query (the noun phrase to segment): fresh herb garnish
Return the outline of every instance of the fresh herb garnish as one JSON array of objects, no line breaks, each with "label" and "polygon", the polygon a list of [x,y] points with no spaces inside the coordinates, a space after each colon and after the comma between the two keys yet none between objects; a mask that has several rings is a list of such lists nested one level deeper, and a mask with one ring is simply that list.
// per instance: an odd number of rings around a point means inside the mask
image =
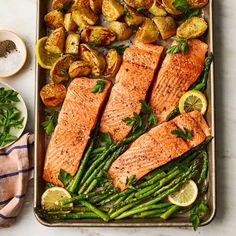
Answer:
[{"label": "fresh herb garnish", "polygon": [[125,50],[127,50],[125,49],[129,47],[125,45],[110,45],[105,48],[110,49],[114,49],[121,55],[123,55]]},{"label": "fresh herb garnish", "polygon": [[135,181],[136,183],[137,178],[136,180],[136,175],[131,175],[133,176],[127,177],[126,182],[125,186],[126,185],[127,186],[128,185],[132,185]]},{"label": "fresh herb garnish", "polygon": [[173,6],[177,9],[180,10],[184,10],[184,11],[189,9],[190,5],[187,0],[176,0],[173,2]]},{"label": "fresh herb garnish", "polygon": [[93,87],[92,92],[95,93],[102,93],[106,85],[106,82],[102,80],[97,80],[96,83],[97,84]]},{"label": "fresh herb garnish", "polygon": [[184,12],[181,16],[181,20],[185,20],[195,16],[198,16],[200,14],[201,10],[199,9],[194,9],[192,10],[188,10]]},{"label": "fresh herb garnish", "polygon": [[133,17],[127,8],[124,8],[124,15],[131,19],[133,18]]},{"label": "fresh herb garnish", "polygon": [[58,178],[64,185],[65,187],[69,185],[70,181],[72,180],[72,176],[68,173],[62,169],[60,169],[60,172]]},{"label": "fresh herb garnish", "polygon": [[47,119],[41,124],[45,131],[47,135],[51,135],[54,130],[56,123],[57,125],[58,114],[59,114],[58,110],[54,109],[45,109],[46,115],[47,115]]},{"label": "fresh herb garnish", "polygon": [[135,9],[139,12],[143,11],[145,8],[142,6],[138,7]]},{"label": "fresh herb garnish", "polygon": [[190,139],[188,140],[192,140],[193,136],[192,131],[186,128],[183,129],[179,128],[170,132],[175,135],[176,135],[176,136],[184,139],[185,140]]},{"label": "fresh herb garnish", "polygon": [[147,101],[142,100],[140,101],[141,105],[141,110],[143,113],[148,115],[147,120],[150,125],[155,125],[157,122],[157,118],[154,114],[152,109],[150,105],[145,102]]},{"label": "fresh herb garnish", "polygon": [[181,51],[182,53],[186,53],[188,51],[189,47],[187,40],[185,39],[180,38],[176,37],[172,37],[173,40],[179,43],[177,44],[172,46],[165,52],[168,54],[175,54]]},{"label": "fresh herb garnish", "polygon": [[63,13],[67,12],[70,8],[72,4],[71,2],[67,2],[63,4],[63,5],[59,10]]},{"label": "fresh herb garnish", "polygon": [[8,133],[4,132],[0,132],[0,147],[2,147],[9,143],[10,143],[16,140],[17,138],[17,137]]},{"label": "fresh herb garnish", "polygon": [[0,88],[0,102],[1,106],[3,104],[11,104],[13,102],[18,102],[20,101],[18,97],[18,93],[16,91],[12,90],[8,90],[4,88]]},{"label": "fresh herb garnish", "polygon": [[129,126],[133,126],[133,130],[134,132],[138,130],[140,128],[141,128],[143,123],[141,117],[135,112],[133,112],[133,116],[134,116],[133,118],[127,117],[124,119],[123,120],[124,123]]},{"label": "fresh herb garnish", "polygon": [[108,144],[108,145],[112,143],[112,139],[110,134],[108,133],[99,132],[99,138],[102,143],[104,143]]}]

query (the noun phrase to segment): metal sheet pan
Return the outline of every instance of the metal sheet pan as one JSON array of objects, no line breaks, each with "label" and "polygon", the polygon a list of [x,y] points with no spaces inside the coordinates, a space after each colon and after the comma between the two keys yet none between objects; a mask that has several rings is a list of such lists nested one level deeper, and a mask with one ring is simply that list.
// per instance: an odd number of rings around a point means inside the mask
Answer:
[{"label": "metal sheet pan", "polygon": [[[46,148],[46,140],[45,133],[40,124],[44,119],[43,105],[40,99],[39,94],[40,90],[46,82],[47,72],[36,64],[36,77],[35,100],[35,167],[34,190],[34,208],[41,206],[40,205],[40,199],[45,187],[42,177],[42,172]],[[48,226],[63,226],[106,227],[186,227],[191,226],[187,216],[175,217],[164,221],[158,218],[156,219],[152,218],[142,219],[128,219],[106,223],[101,220],[93,219],[63,220],[42,219],[35,213],[37,220],[42,224]],[[209,212],[202,221],[201,226],[209,224],[214,218],[216,210],[216,182],[215,159],[215,142],[213,138],[212,142],[209,146],[209,167],[207,180],[209,184],[208,192],[206,198],[209,208]],[[209,101],[209,107],[206,116],[208,123],[212,130],[212,136],[215,136],[214,109],[214,68],[212,63],[207,93]],[[43,20],[44,16],[47,12],[49,0],[38,0],[37,19],[37,40],[47,34],[47,30]],[[206,41],[209,46],[209,52],[213,52],[213,17],[212,13],[213,7],[213,0],[209,0],[209,4],[204,9],[204,16],[209,24],[209,29]]]}]

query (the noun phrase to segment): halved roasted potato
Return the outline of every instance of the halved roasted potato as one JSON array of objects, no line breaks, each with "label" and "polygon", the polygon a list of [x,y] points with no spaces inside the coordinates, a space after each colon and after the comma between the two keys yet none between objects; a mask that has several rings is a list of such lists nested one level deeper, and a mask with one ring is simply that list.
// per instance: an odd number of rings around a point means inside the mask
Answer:
[{"label": "halved roasted potato", "polygon": [[73,0],[53,0],[52,3],[52,7],[55,11],[57,9],[62,10],[64,7],[70,5],[68,4],[72,4]]},{"label": "halved roasted potato", "polygon": [[88,26],[90,25],[85,21],[80,13],[81,12],[77,10],[73,10],[75,11],[72,11],[72,18],[73,20],[79,28],[83,29],[87,27]]},{"label": "halved roasted potato", "polygon": [[45,49],[50,52],[52,53],[59,54],[64,52],[65,36],[65,31],[63,27],[60,27],[51,33],[46,42],[46,44]]},{"label": "halved roasted potato", "polygon": [[50,72],[51,80],[55,83],[59,83],[63,81],[67,81],[68,79],[68,73],[69,67],[72,63],[74,61],[73,56],[69,55],[65,55],[58,59],[53,66]]},{"label": "halved roasted potato", "polygon": [[130,6],[134,8],[137,8],[142,7],[146,9],[149,9],[153,4],[154,0],[125,0],[125,3]]},{"label": "halved roasted potato", "polygon": [[143,15],[132,8],[127,6],[126,6],[124,10],[125,10],[126,14],[124,18],[126,23],[129,25],[127,26],[137,26],[141,24],[145,19],[144,15]]},{"label": "halved roasted potato", "polygon": [[193,9],[194,8],[201,8],[208,4],[209,0],[187,0],[190,5],[192,5],[189,7]]},{"label": "halved roasted potato", "polygon": [[175,1],[176,0],[162,0],[163,5],[166,11],[171,14],[174,15],[179,15],[183,13],[183,11],[181,10],[176,9],[173,4]]},{"label": "halved roasted potato", "polygon": [[111,44],[116,38],[116,34],[111,30],[106,27],[100,26],[90,26],[92,27],[88,27],[82,31],[81,36],[81,40],[86,43],[90,43],[95,45],[104,46]]},{"label": "halved roasted potato", "polygon": [[48,27],[52,29],[56,29],[62,27],[63,27],[64,19],[63,13],[61,11],[57,10],[52,10],[54,11],[51,11],[47,14],[45,15],[44,20]]},{"label": "halved roasted potato", "polygon": [[89,63],[85,61],[76,61],[72,63],[69,68],[69,74],[70,78],[74,78],[78,77],[87,76],[91,73],[91,67]]},{"label": "halved roasted potato", "polygon": [[96,14],[100,13],[100,12],[102,8],[102,4],[103,0],[89,0],[90,6],[90,7],[94,13],[95,12]]},{"label": "halved roasted potato", "polygon": [[176,24],[172,16],[167,16],[159,17],[157,16],[153,18],[153,20],[157,26],[158,29],[161,35],[162,39],[167,39],[176,34]]},{"label": "halved roasted potato", "polygon": [[72,31],[76,30],[77,26],[76,24],[72,18],[72,13],[67,13],[66,15],[65,13],[64,20],[64,26],[67,31]]},{"label": "halved roasted potato", "polygon": [[150,13],[156,16],[166,16],[167,14],[167,13],[164,8],[163,9],[162,2],[159,0],[154,0],[153,5],[148,9]]},{"label": "halved roasted potato", "polygon": [[151,19],[147,18],[146,18],[142,25],[139,29],[136,34],[135,39],[136,40],[140,41],[144,43],[152,43],[156,41],[158,39],[159,33],[158,29],[156,25]]},{"label": "halved roasted potato", "polygon": [[181,24],[178,28],[177,31],[177,35],[178,37],[187,39],[200,37],[202,35],[205,33],[208,27],[208,25],[206,21],[202,18],[198,17],[193,17],[189,19],[188,19]]},{"label": "halved roasted potato", "polygon": [[129,28],[127,24],[123,22],[115,21],[109,23],[108,28],[112,30],[112,31],[116,33],[117,39],[119,41],[121,41],[126,40],[130,38],[133,32],[131,28]]},{"label": "halved roasted potato", "polygon": [[67,36],[65,48],[65,53],[72,54],[79,54],[79,48],[80,38],[80,34],[75,33],[71,33]]},{"label": "halved roasted potato", "polygon": [[121,3],[115,0],[103,0],[102,5],[102,13],[105,17],[107,21],[112,21],[116,20],[121,16],[122,16],[124,12],[124,8]]},{"label": "halved roasted potato", "polygon": [[115,49],[109,49],[107,53],[105,58],[106,62],[106,68],[104,73],[104,77],[109,78],[114,78],[117,73],[119,69],[122,62],[122,58],[119,54]]},{"label": "halved roasted potato", "polygon": [[55,107],[61,104],[64,100],[66,96],[67,91],[66,87],[62,84],[48,83],[50,84],[47,84],[42,88],[40,92],[40,96],[45,106],[50,107]]},{"label": "halved roasted potato", "polygon": [[81,44],[80,47],[80,56],[82,60],[88,62],[92,68],[92,74],[95,76],[101,76],[103,73],[105,69],[106,63],[105,59],[102,53],[100,53],[95,49],[90,48],[89,46],[85,44]]}]

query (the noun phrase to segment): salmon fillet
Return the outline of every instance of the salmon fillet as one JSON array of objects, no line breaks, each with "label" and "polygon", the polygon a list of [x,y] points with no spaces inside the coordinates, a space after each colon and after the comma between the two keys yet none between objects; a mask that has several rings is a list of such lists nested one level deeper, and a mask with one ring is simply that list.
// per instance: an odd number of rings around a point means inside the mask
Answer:
[{"label": "salmon fillet", "polygon": [[[210,130],[201,113],[194,111],[193,112],[181,115],[168,122],[166,122],[152,129],[133,142],[128,150],[119,157],[111,166],[108,172],[113,181],[113,185],[120,188],[122,191],[127,188],[126,183],[126,179],[134,175],[137,180],[153,170],[161,166],[182,155],[194,147],[202,143],[210,134]],[[179,128],[186,128],[192,131],[193,136],[192,140],[183,140],[170,132]]]},{"label": "salmon fillet", "polygon": [[127,126],[122,120],[128,117],[133,118],[133,112],[140,113],[141,107],[140,100],[145,100],[147,92],[153,79],[161,55],[163,50],[163,46],[150,45],[146,44],[138,43],[126,49],[123,58],[123,62],[118,73],[116,77],[116,82],[112,89],[110,96],[101,120],[100,127],[101,132],[110,133],[114,140],[121,140],[128,135],[132,128],[131,126]]},{"label": "salmon fillet", "polygon": [[72,81],[68,88],[67,94],[58,119],[58,123],[52,136],[47,149],[44,166],[43,176],[44,180],[52,183],[56,185],[64,186],[58,178],[59,173],[61,168],[73,176],[74,176],[77,170],[88,141],[90,137],[90,133],[96,124],[98,115],[106,97],[106,95],[110,86],[110,82],[106,80],[106,85],[102,93],[93,93],[92,89],[96,84],[97,79],[79,78]]},{"label": "salmon fillet", "polygon": [[174,54],[168,54],[165,58],[157,76],[154,82],[150,98],[150,103],[158,120],[159,124],[165,121],[167,117],[175,107],[178,103],[181,97],[198,78],[203,70],[204,66],[205,55],[208,49],[208,45],[201,41],[197,39],[191,39],[187,41],[189,45],[189,50],[184,54],[180,53]]}]

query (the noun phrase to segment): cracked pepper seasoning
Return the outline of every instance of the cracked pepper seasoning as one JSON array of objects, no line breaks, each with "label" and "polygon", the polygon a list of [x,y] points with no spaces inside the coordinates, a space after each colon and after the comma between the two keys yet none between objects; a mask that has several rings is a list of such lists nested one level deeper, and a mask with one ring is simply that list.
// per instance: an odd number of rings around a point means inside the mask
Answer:
[{"label": "cracked pepper seasoning", "polygon": [[8,55],[17,50],[16,47],[15,43],[13,41],[9,40],[5,40],[5,41],[0,42],[0,58],[4,58],[2,57],[6,58]]}]

